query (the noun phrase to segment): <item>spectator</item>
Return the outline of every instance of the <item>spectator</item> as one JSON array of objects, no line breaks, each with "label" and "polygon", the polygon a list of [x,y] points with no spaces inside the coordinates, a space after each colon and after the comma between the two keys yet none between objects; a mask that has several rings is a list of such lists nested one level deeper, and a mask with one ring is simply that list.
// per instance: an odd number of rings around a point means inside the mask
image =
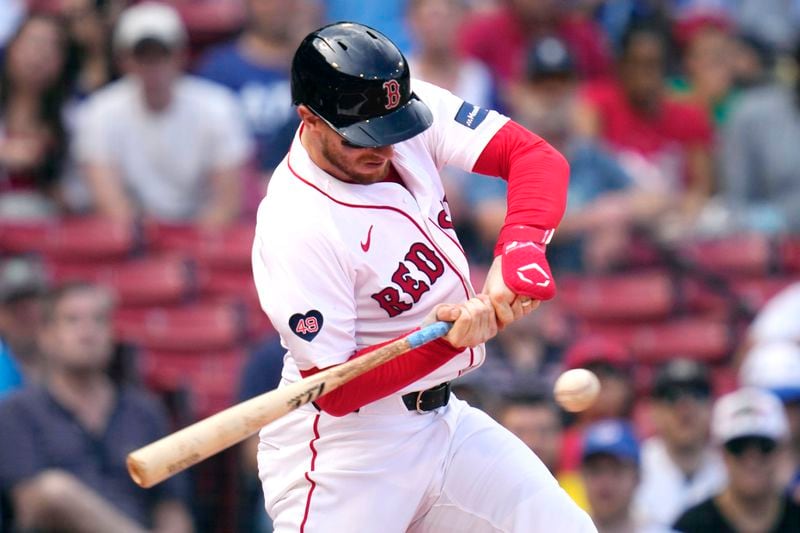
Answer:
[{"label": "spectator", "polygon": [[41,307],[43,294],[46,289],[46,279],[39,264],[27,259],[19,258],[10,258],[0,265],[0,397],[28,382],[36,382],[41,378],[42,366],[36,342],[36,338],[41,324]]},{"label": "spectator", "polygon": [[640,478],[640,454],[638,441],[629,422],[617,419],[611,419],[595,423],[587,427],[583,439],[583,450],[581,458],[581,474],[590,508],[590,515],[599,533],[628,532],[644,533],[657,530],[649,527],[634,515],[633,497]]},{"label": "spectator", "polygon": [[566,43],[575,59],[578,73],[583,78],[596,79],[610,74],[611,56],[608,44],[600,28],[592,21],[571,10],[555,0],[506,0],[492,13],[479,12],[467,19],[460,33],[459,45],[463,52],[486,63],[498,80],[504,84],[521,78],[524,70],[525,56],[530,43],[547,36],[558,36]]},{"label": "spectator", "polygon": [[0,217],[35,218],[54,216],[58,209],[57,185],[66,150],[66,141],[62,117],[63,106],[70,87],[66,71],[66,33],[58,21],[48,16],[34,15],[24,21],[8,44],[0,81]]},{"label": "spectator", "polygon": [[[579,270],[602,271],[610,269],[622,262],[628,249],[629,237],[633,226],[649,223],[665,208],[663,196],[639,189],[610,153],[593,140],[580,137],[575,130],[574,118],[577,105],[577,81],[572,58],[563,42],[553,37],[548,37],[534,44],[530,51],[525,81],[513,87],[510,98],[512,114],[518,122],[545,138],[567,157],[571,169],[567,212],[558,229],[552,249],[551,265],[560,270]],[[490,235],[496,235],[503,220],[504,210],[495,220]]]},{"label": "spectator", "polygon": [[[724,132],[722,148],[722,175],[721,192],[731,213],[729,231],[751,230],[771,233],[800,232],[800,180],[797,175],[800,164],[800,152],[796,148],[800,142],[800,104],[798,100],[800,81],[795,81],[793,88],[784,86],[777,83],[754,89],[741,97]],[[795,57],[800,59],[800,46]]]},{"label": "spectator", "polygon": [[40,337],[47,367],[46,378],[42,385],[30,386],[7,397],[0,404],[0,434],[13,437],[0,439],[0,491],[11,498],[15,523],[20,530],[42,530],[139,532],[147,528],[160,532],[187,532],[192,530],[189,514],[182,501],[181,477],[171,479],[148,491],[139,488],[130,480],[125,467],[125,457],[128,452],[162,436],[167,430],[166,418],[159,405],[135,389],[115,386],[107,374],[113,349],[111,326],[112,300],[107,292],[96,286],[79,283],[64,286],[52,292],[45,306],[45,321]]},{"label": "spectator", "polygon": [[169,6],[145,2],[129,8],[122,13],[114,37],[115,50],[119,53],[125,76],[94,94],[82,112],[76,134],[76,158],[83,164],[86,180],[99,214],[128,222],[139,214],[156,219],[199,223],[208,226],[219,226],[236,220],[240,209],[242,169],[249,155],[249,140],[235,100],[226,89],[210,82],[182,74],[181,67],[184,58],[185,30],[175,11]]},{"label": "spectator", "polygon": [[579,131],[589,137],[603,139],[616,154],[619,160],[640,188],[665,196],[681,212],[684,225],[692,219],[704,205],[713,188],[713,172],[711,156],[712,128],[703,110],[691,104],[677,101],[667,94],[664,82],[667,48],[666,38],[655,29],[644,26],[633,26],[623,40],[617,81],[589,84],[583,93],[578,118]]},{"label": "spectator", "polygon": [[599,336],[587,336],[577,340],[568,349],[564,358],[564,369],[585,368],[595,373],[600,381],[601,387],[600,393],[592,406],[575,415],[575,419],[564,435],[562,450],[562,468],[568,471],[577,471],[580,463],[582,432],[590,424],[600,420],[612,418],[630,419],[632,411],[634,396],[631,355],[625,347],[609,339]]},{"label": "spectator", "polygon": [[105,16],[108,6],[102,7],[103,3],[96,0],[64,0],[60,7],[60,14],[66,22],[68,31],[77,56],[76,63],[73,67],[77,69],[74,90],[78,97],[85,97],[111,81],[114,75],[111,55],[109,34],[110,30]]},{"label": "spectator", "polygon": [[251,131],[255,137],[258,163],[261,171],[269,174],[278,165],[289,148],[299,121],[291,101],[289,73],[290,62],[304,30],[299,24],[298,12],[291,0],[247,0],[247,23],[244,31],[235,41],[213,48],[199,63],[198,74],[223,85],[236,92]]},{"label": "spectator", "polygon": [[672,79],[671,88],[680,99],[694,104],[706,110],[710,122],[719,127],[726,122],[733,102],[734,62],[735,54],[734,41],[730,33],[730,25],[726,19],[707,17],[698,17],[680,22],[675,30],[680,36],[683,51],[682,56],[683,65],[686,76]]},{"label": "spectator", "polygon": [[800,343],[786,341],[758,344],[750,350],[739,372],[739,382],[743,385],[765,389],[776,395],[783,403],[789,426],[789,447],[785,463],[780,469],[781,474],[785,474],[787,478],[788,491],[796,503],[800,503]]},{"label": "spectator", "polygon": [[507,395],[501,403],[497,412],[497,420],[527,445],[544,464],[557,480],[561,486],[581,508],[588,510],[585,492],[582,482],[575,472],[561,471],[561,448],[563,432],[561,413],[551,399],[543,395],[529,394]]},{"label": "spectator", "polygon": [[712,437],[721,448],[728,477],[727,486],[718,494],[687,510],[675,523],[674,529],[687,533],[704,533],[712,531],[718,533],[755,531],[777,533],[800,532],[800,506],[790,500],[777,483],[780,451],[788,434],[786,418],[780,401],[770,393],[755,388],[744,388],[719,398],[714,407],[712,417]]},{"label": "spectator", "polygon": [[702,363],[684,359],[674,359],[658,370],[651,392],[651,414],[657,434],[643,442],[641,470],[642,479],[636,495],[637,508],[648,521],[668,527],[687,509],[719,491],[725,485],[725,470],[718,452],[710,445],[711,385],[708,370]]}]

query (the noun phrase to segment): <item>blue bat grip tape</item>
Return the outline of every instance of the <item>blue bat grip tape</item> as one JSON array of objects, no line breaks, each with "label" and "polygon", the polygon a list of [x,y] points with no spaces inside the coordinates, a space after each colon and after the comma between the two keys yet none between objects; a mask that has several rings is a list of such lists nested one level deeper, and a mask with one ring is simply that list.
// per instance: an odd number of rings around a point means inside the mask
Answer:
[{"label": "blue bat grip tape", "polygon": [[452,326],[452,323],[442,321],[438,321],[425,327],[418,331],[413,333],[407,337],[407,339],[412,349],[416,348],[422,345],[437,339],[447,334]]}]

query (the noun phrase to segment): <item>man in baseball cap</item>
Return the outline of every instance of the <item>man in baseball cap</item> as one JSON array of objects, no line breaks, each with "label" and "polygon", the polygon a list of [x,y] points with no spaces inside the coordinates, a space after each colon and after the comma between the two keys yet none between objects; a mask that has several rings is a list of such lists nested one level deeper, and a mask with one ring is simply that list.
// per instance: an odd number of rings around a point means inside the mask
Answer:
[{"label": "man in baseball cap", "polygon": [[702,363],[687,359],[675,359],[658,368],[650,394],[650,411],[656,434],[644,441],[642,448],[642,482],[637,493],[637,507],[652,521],[668,527],[687,509],[721,490],[726,478],[724,466],[717,450],[711,445],[709,434],[712,401],[709,369]]},{"label": "man in baseball cap", "polygon": [[789,425],[789,452],[786,457],[786,464],[781,471],[791,476],[788,489],[796,502],[800,502],[800,343],[788,340],[776,340],[778,341],[759,343],[748,352],[740,370],[739,377],[740,384],[766,389],[776,395],[783,403]]},{"label": "man in baseball cap", "polygon": [[97,212],[107,217],[128,222],[138,217],[177,222],[196,222],[212,228],[232,222],[239,214],[244,166],[250,155],[250,139],[237,101],[226,88],[184,73],[187,38],[186,30],[176,10],[165,4],[146,2],[127,7],[120,16],[113,37],[114,49],[124,76],[94,93],[80,109],[75,136],[75,156],[80,163]]},{"label": "man in baseball cap", "polygon": [[714,406],[712,417],[712,438],[721,449],[728,476],[728,484],[721,492],[686,511],[675,524],[674,528],[685,533],[743,531],[800,532],[800,507],[788,497],[778,483],[780,461],[779,456],[788,436],[788,423],[780,400],[772,394],[760,389],[747,387],[721,397]]},{"label": "man in baseball cap", "polygon": [[644,526],[633,514],[633,499],[639,480],[640,453],[639,444],[632,427],[627,421],[616,419],[608,419],[588,426],[583,436],[583,447],[581,463],[581,473],[590,507],[590,514],[599,532],[624,531],[643,531]]},{"label": "man in baseball cap", "polygon": [[168,6],[150,2],[146,2],[134,8],[123,11],[119,19],[113,38],[114,47],[118,51],[132,51],[140,53],[144,53],[148,46],[157,45],[168,50],[175,50],[183,47],[187,41],[187,34],[184,26],[177,12]]}]

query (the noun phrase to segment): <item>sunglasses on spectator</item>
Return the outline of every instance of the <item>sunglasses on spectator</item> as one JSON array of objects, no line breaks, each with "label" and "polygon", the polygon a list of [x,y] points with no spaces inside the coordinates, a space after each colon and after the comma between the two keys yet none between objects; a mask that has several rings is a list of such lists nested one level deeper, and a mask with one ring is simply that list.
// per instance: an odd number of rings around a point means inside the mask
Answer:
[{"label": "sunglasses on spectator", "polygon": [[748,449],[755,449],[762,455],[769,455],[776,449],[777,445],[776,441],[765,437],[749,436],[732,439],[723,445],[727,452],[736,457],[741,457]]},{"label": "sunglasses on spectator", "polygon": [[681,398],[688,397],[692,399],[702,401],[710,399],[711,393],[710,388],[698,385],[696,386],[677,386],[665,388],[662,390],[658,391],[653,395],[658,399],[670,403],[675,403],[681,399]]}]

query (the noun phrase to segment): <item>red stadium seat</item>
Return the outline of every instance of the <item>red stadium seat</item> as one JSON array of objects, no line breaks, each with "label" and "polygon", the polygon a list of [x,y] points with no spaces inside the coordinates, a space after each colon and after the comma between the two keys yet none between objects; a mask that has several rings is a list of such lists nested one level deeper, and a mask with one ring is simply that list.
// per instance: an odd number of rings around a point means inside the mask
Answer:
[{"label": "red stadium seat", "polygon": [[683,318],[661,323],[638,325],[610,325],[596,322],[585,324],[584,328],[587,333],[602,335],[628,346],[632,350],[637,361],[643,364],[660,364],[673,358],[683,356],[711,363],[723,360],[731,354],[734,341],[730,327],[725,321],[705,318]]},{"label": "red stadium seat", "polygon": [[773,257],[773,246],[765,235],[751,234],[724,239],[698,241],[688,244],[681,252],[701,266],[718,273],[746,275],[763,275],[768,273],[772,267]]},{"label": "red stadium seat", "polygon": [[179,251],[188,255],[202,265],[207,265],[217,268],[239,269],[250,272],[251,264],[251,255],[254,233],[254,223],[244,223],[217,230],[206,229],[192,225],[173,225],[157,223],[152,223],[145,226],[145,240],[153,250],[162,251]]},{"label": "red stadium seat", "polygon": [[153,390],[167,392],[183,389],[189,389],[195,414],[199,417],[205,417],[235,403],[237,391],[243,365],[246,359],[246,351],[239,349],[193,353],[158,350],[143,350],[140,355],[140,364],[146,384]]},{"label": "red stadium seat", "polygon": [[195,291],[189,263],[183,258],[176,256],[162,256],[117,263],[93,263],[49,262],[49,269],[55,282],[75,280],[91,281],[106,285],[115,291],[123,306],[144,305],[165,305],[181,303]]},{"label": "red stadium seat", "polygon": [[605,277],[563,277],[559,279],[559,289],[558,298],[562,307],[582,318],[597,320],[643,320],[666,317],[674,308],[676,302],[674,285],[667,274],[656,271]]},{"label": "red stadium seat", "polygon": [[61,260],[82,261],[120,259],[130,254],[137,244],[136,233],[132,225],[100,218],[76,218],[44,223],[34,223],[0,222],[0,249],[14,253],[37,252],[49,257]]},{"label": "red stadium seat", "polygon": [[196,271],[198,287],[201,293],[211,295],[235,295],[245,298],[257,299],[257,295],[252,273],[249,269],[245,270],[233,269],[212,268],[204,265],[198,265]]},{"label": "red stadium seat", "polygon": [[219,304],[196,304],[191,306],[171,308],[120,308],[115,317],[115,329],[122,340],[135,344],[146,350],[160,350],[194,352],[231,349],[243,342],[244,332],[244,323],[241,308],[233,305]]}]

